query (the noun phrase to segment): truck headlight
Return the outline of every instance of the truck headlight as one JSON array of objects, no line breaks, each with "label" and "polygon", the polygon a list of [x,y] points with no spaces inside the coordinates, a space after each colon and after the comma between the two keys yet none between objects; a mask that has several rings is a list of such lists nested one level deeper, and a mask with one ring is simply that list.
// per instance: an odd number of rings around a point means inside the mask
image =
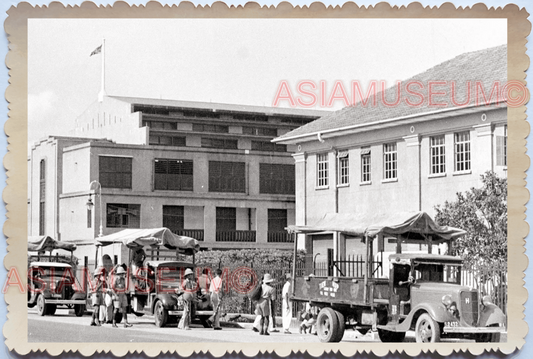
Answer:
[{"label": "truck headlight", "polygon": [[451,306],[452,302],[452,300],[451,295],[444,295],[442,298],[442,302],[445,307],[448,308]]},{"label": "truck headlight", "polygon": [[481,301],[484,306],[486,306],[488,304],[493,304],[493,303],[492,299],[490,295],[486,295],[482,297],[482,301]]}]

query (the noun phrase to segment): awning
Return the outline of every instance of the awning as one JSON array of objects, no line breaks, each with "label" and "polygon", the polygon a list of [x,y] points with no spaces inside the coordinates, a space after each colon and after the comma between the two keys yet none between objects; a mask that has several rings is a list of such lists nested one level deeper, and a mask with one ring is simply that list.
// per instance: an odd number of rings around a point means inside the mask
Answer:
[{"label": "awning", "polygon": [[45,251],[52,251],[56,249],[61,249],[66,250],[71,252],[76,249],[76,245],[71,243],[58,241],[48,236],[29,236],[28,239],[28,251],[42,252]]},{"label": "awning", "polygon": [[310,226],[289,226],[287,229],[291,232],[302,233],[325,232],[331,231],[357,237],[374,237],[379,235],[388,236],[395,236],[400,235],[406,238],[414,240],[425,240],[424,236],[431,235],[433,242],[440,242],[455,239],[467,233],[464,230],[452,227],[437,225],[426,212],[398,212],[394,214],[381,214],[377,213],[369,214],[335,213],[328,213],[314,225]]},{"label": "awning", "polygon": [[181,251],[185,254],[191,255],[199,251],[200,246],[197,240],[193,238],[174,234],[168,228],[162,227],[163,228],[143,229],[126,229],[107,236],[100,237],[96,239],[96,244],[104,246],[116,243],[121,243],[130,248],[137,248],[149,246],[159,247],[160,245],[170,249],[176,249]]}]

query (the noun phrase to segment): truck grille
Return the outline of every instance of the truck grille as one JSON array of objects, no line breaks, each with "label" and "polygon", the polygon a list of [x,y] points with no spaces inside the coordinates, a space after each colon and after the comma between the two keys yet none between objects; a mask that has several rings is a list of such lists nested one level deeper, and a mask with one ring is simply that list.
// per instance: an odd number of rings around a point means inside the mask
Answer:
[{"label": "truck grille", "polygon": [[477,324],[478,312],[478,295],[477,291],[465,291],[460,293],[461,303],[461,308],[460,312],[464,321],[469,325],[475,326]]}]

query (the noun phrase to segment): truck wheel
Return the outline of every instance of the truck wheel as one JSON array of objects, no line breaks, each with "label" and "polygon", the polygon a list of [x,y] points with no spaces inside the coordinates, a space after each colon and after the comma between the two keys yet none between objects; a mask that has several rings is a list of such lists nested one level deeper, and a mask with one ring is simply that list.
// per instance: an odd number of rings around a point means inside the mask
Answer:
[{"label": "truck wheel", "polygon": [[75,315],[78,317],[84,316],[83,315],[85,311],[85,305],[81,304],[76,304],[74,306]]},{"label": "truck wheel", "polygon": [[336,314],[339,326],[338,325],[337,335],[334,341],[334,342],[338,342],[342,341],[345,331],[345,318],[343,314],[338,311],[335,311],[335,315]]},{"label": "truck wheel", "polygon": [[441,333],[440,325],[427,313],[423,313],[418,319],[416,323],[415,331],[416,343],[423,343],[430,342],[432,343],[439,342]]},{"label": "truck wheel", "polygon": [[155,305],[154,313],[155,321],[155,325],[158,327],[164,327],[167,322],[168,318],[168,312],[164,307],[162,302],[161,301],[157,301]]},{"label": "truck wheel", "polygon": [[43,295],[42,294],[38,296],[37,301],[37,310],[39,315],[42,316],[46,315],[48,310],[48,306],[45,302],[45,299]]},{"label": "truck wheel", "polygon": [[321,310],[318,315],[316,327],[318,336],[321,342],[339,342],[339,334],[338,334],[340,327],[338,318],[335,311],[331,308],[327,307]]},{"label": "truck wheel", "polygon": [[56,311],[57,307],[57,305],[55,304],[50,304],[46,306],[48,307],[47,310],[47,314],[50,315],[54,315]]},{"label": "truck wheel", "polygon": [[396,332],[380,329],[378,327],[378,333],[380,340],[384,343],[401,342],[404,340],[406,333],[404,332]]}]

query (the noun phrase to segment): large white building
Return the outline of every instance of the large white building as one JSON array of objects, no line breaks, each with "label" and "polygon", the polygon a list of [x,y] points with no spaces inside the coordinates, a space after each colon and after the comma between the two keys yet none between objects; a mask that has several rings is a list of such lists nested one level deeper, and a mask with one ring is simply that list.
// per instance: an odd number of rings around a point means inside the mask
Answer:
[{"label": "large white building", "polygon": [[[104,235],[128,228],[144,228],[167,227],[176,233],[193,237],[201,241],[202,248],[271,248],[290,249],[293,245],[284,228],[295,223],[294,162],[291,156],[292,146],[274,144],[270,140],[328,113],[320,111],[121,97],[105,96],[90,107],[78,118],[71,137],[50,136],[32,146],[29,158],[29,235],[48,235],[63,241],[91,241],[99,235],[101,226]],[[94,250],[80,246],[76,254],[92,261]],[[90,197],[93,208],[85,206]],[[117,262],[122,260],[117,249]]]},{"label": "large white building", "polygon": [[[296,183],[296,225],[313,225],[327,213],[392,213],[400,211],[424,211],[433,216],[435,206],[455,199],[457,193],[481,186],[480,176],[490,170],[506,178],[507,164],[506,154],[507,108],[490,92],[498,83],[500,92],[506,83],[507,54],[505,45],[493,48],[464,54],[434,67],[401,83],[400,103],[394,104],[398,98],[397,87],[392,87],[384,92],[384,98],[390,105],[384,104],[381,94],[377,94],[377,103],[373,106],[372,99],[364,106],[360,103],[325,116],[279,137],[273,142],[295,147]],[[360,239],[339,236],[338,246],[331,246],[333,233],[308,236],[305,241],[308,254],[319,262],[340,259],[341,253],[334,253],[336,248],[345,248],[347,254],[359,254],[357,244]],[[391,242],[387,250],[395,250]]]}]

